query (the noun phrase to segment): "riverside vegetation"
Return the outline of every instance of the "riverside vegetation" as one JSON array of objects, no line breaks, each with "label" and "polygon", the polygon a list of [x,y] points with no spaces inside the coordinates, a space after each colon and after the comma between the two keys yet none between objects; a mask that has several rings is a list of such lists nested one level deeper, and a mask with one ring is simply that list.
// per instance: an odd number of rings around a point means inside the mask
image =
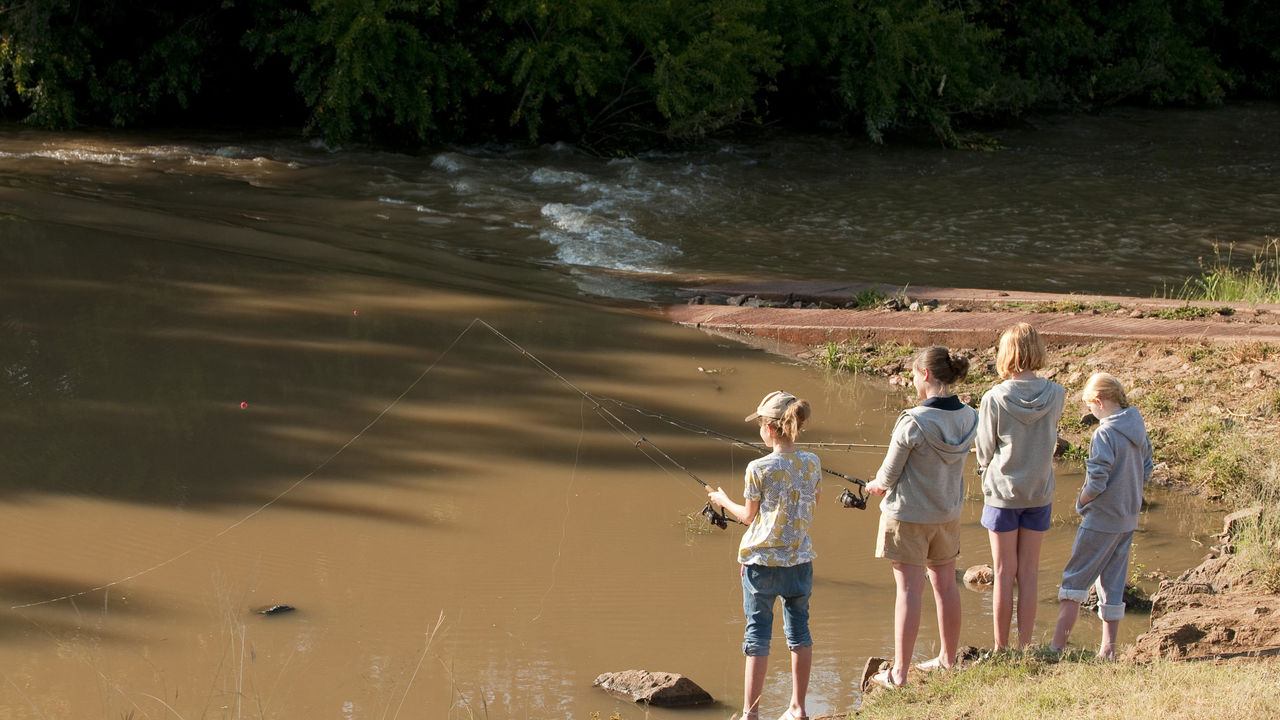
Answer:
[{"label": "riverside vegetation", "polygon": [[853,0],[812,4],[777,0],[257,0],[82,2],[76,0],[0,1],[0,114],[50,128],[102,125],[151,128],[213,122],[261,127],[302,125],[331,144],[365,140],[408,147],[455,141],[571,142],[601,152],[623,152],[689,141],[736,126],[781,126],[861,134],[876,142],[900,129],[925,129],[947,146],[987,148],[991,143],[964,130],[1038,111],[1089,110],[1120,103],[1204,106],[1234,99],[1280,99],[1280,15],[1270,0],[1148,0],[1126,4],[1087,0]]},{"label": "riverside vegetation", "polygon": [[[1231,540],[1235,552],[1224,557],[1220,570],[1234,574],[1231,593],[1251,593],[1262,600],[1236,623],[1248,623],[1250,614],[1270,614],[1280,594],[1280,446],[1273,439],[1280,414],[1280,347],[1263,344],[1182,344],[1166,346],[1135,342],[1050,347],[1050,365],[1042,373],[1067,387],[1069,400],[1060,433],[1070,443],[1069,458],[1084,462],[1090,430],[1076,399],[1090,373],[1103,369],[1119,376],[1148,421],[1158,465],[1156,481],[1193,490],[1229,509],[1261,507],[1261,517]],[[1276,647],[1233,647],[1198,654],[1200,662],[1180,662],[1132,647],[1119,664],[1094,662],[1091,651],[1074,651],[1058,656],[1042,648],[999,654],[952,672],[937,673],[905,690],[873,695],[851,718],[1043,718],[1047,717],[1172,718],[1232,717],[1247,720],[1280,716],[1280,697],[1273,691],[1280,674]],[[1220,254],[1177,294],[1181,299],[1216,302],[1280,303],[1280,260],[1274,238],[1247,268],[1231,266],[1230,253]],[[913,348],[895,343],[876,345],[829,344],[813,351],[812,360],[832,368],[887,374],[895,384],[910,385],[904,374]],[[958,393],[974,404],[996,380],[993,348],[974,349],[973,372]],[[1110,309],[1084,306],[1021,308],[1025,312],[1102,312]]]}]

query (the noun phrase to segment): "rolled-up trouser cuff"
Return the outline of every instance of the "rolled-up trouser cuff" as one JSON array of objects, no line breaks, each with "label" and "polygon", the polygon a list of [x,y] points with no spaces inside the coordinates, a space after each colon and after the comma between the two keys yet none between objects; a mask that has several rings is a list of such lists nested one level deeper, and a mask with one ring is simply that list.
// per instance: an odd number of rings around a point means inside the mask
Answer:
[{"label": "rolled-up trouser cuff", "polygon": [[1111,605],[1106,605],[1099,603],[1097,611],[1099,617],[1104,621],[1117,621],[1124,618],[1126,605],[1123,603]]},{"label": "rolled-up trouser cuff", "polygon": [[1083,603],[1087,602],[1089,595],[1089,590],[1073,590],[1065,588],[1060,588],[1058,595],[1058,600],[1070,600],[1079,603]]}]

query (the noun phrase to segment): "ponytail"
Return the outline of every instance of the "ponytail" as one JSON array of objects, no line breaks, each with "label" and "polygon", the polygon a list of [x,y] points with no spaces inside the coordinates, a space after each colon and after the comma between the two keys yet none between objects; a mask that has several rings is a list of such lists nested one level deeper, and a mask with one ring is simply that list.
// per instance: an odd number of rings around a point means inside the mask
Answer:
[{"label": "ponytail", "polygon": [[945,347],[936,345],[921,350],[916,356],[912,364],[913,369],[925,369],[942,384],[949,385],[964,380],[967,375],[969,367],[969,361],[967,357],[952,353]]},{"label": "ponytail", "polygon": [[786,406],[781,419],[761,418],[770,424],[777,433],[785,437],[791,442],[795,441],[811,413],[811,407],[807,400],[797,399]]}]

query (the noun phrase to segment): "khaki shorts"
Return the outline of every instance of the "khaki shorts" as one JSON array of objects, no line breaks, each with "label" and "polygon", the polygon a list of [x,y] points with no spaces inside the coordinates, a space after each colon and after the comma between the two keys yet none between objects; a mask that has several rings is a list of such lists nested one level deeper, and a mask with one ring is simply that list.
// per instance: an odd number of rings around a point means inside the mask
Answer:
[{"label": "khaki shorts", "polygon": [[955,560],[960,555],[960,519],[944,523],[917,523],[901,521],[887,515],[881,514],[875,556],[906,564],[924,566],[939,566]]}]

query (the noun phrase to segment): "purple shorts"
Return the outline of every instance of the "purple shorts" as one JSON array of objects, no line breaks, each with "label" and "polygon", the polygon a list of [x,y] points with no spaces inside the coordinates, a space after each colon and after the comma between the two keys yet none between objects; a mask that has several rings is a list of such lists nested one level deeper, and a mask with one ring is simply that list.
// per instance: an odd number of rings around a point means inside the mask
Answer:
[{"label": "purple shorts", "polygon": [[981,525],[988,530],[995,532],[1009,532],[1023,528],[1035,531],[1046,531],[1050,528],[1052,519],[1051,504],[1032,508],[1000,508],[984,504],[981,520]]}]

